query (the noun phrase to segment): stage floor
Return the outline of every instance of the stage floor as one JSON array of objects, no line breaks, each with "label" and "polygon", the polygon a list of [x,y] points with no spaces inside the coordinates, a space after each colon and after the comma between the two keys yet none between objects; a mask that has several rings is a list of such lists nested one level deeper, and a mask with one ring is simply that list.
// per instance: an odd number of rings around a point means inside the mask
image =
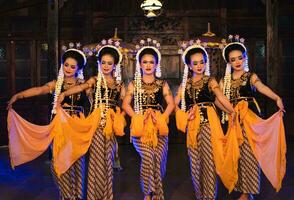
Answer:
[{"label": "stage floor", "polygon": [[[29,163],[12,170],[9,163],[8,150],[6,146],[0,149],[0,200],[58,200],[58,192],[54,184],[50,171],[50,162],[48,162],[48,154],[43,155],[37,159]],[[187,152],[184,144],[170,144],[168,156],[167,171],[164,181],[165,200],[191,200],[195,199],[193,196],[192,182],[191,182]],[[114,200],[143,200],[143,196],[140,190],[139,179],[139,157],[132,145],[120,145],[120,154],[123,171],[115,171],[114,182]],[[287,163],[287,172],[280,192],[277,194],[268,181],[263,176],[261,182],[261,195],[256,195],[255,199],[260,200],[294,200],[294,155],[294,141],[288,142]],[[222,185],[218,186],[218,195],[217,199],[226,200],[236,199],[239,194],[233,194],[229,195]]]}]

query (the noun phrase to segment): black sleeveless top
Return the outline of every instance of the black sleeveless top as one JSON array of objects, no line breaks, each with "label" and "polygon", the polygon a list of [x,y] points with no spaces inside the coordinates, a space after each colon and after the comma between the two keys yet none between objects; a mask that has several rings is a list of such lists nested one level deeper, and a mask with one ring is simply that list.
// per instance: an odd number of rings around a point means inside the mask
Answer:
[{"label": "black sleeveless top", "polygon": [[[62,106],[70,115],[75,114],[79,114],[77,113],[82,112],[86,115],[89,113],[90,103],[85,91],[82,92],[68,96],[65,97],[62,103]],[[63,92],[74,86],[84,83],[84,80],[78,79],[77,80],[75,84],[69,84],[65,82],[63,82],[61,92]]]},{"label": "black sleeveless top", "polygon": [[[119,83],[115,82],[114,85],[110,86],[108,84],[108,97],[110,108],[114,108],[113,109],[117,106],[120,106],[121,104],[121,90],[123,86],[123,83]],[[105,99],[103,99],[105,96],[106,89],[103,83],[101,85],[101,90],[102,102],[105,103]],[[93,92],[94,98],[93,98],[95,101],[96,86],[95,84],[94,89],[94,94]]]},{"label": "black sleeveless top", "polygon": [[211,77],[207,76],[203,76],[203,78],[197,82],[193,82],[191,77],[187,81],[187,82],[185,90],[185,98],[186,106],[187,110],[188,110],[196,104],[200,105],[200,109],[201,123],[203,123],[208,122],[207,111],[205,105],[213,105],[213,104],[215,100],[215,96],[211,89],[210,85]]},{"label": "black sleeveless top", "polygon": [[[151,83],[146,83],[142,81],[142,106],[143,110],[150,108],[159,110],[163,111],[163,107],[165,102],[164,100],[163,91],[163,87],[166,82],[165,80],[155,79],[156,80]],[[133,80],[133,85],[135,85],[134,82]],[[134,102],[134,97],[133,100]]]},{"label": "black sleeveless top", "polygon": [[235,106],[239,101],[243,99],[249,102],[248,103],[249,108],[257,114],[260,114],[253,100],[253,98],[255,98],[256,89],[251,83],[251,78],[254,73],[246,72],[242,74],[240,78],[234,80],[233,77],[231,78],[230,95],[230,99],[231,103]]},{"label": "black sleeveless top", "polygon": [[209,83],[211,79],[209,76],[204,76],[202,79],[196,82],[193,82],[191,77],[187,81],[187,82],[185,90],[185,99],[188,110],[191,106],[192,108],[194,104],[198,103],[207,102],[212,102],[212,104],[215,100],[215,96],[211,89],[209,85]]}]

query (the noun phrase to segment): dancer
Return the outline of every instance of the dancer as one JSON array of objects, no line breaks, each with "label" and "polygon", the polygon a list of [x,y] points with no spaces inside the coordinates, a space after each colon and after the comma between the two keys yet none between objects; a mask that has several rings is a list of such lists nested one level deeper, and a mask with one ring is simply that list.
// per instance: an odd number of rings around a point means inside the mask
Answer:
[{"label": "dancer", "polygon": [[[240,135],[234,133],[234,136],[238,136],[239,146],[237,151],[228,152],[228,156],[234,152],[240,152],[237,168],[238,168],[237,183],[233,183],[235,191],[242,193],[239,199],[253,199],[253,195],[260,193],[260,169],[259,162],[262,163],[262,157],[259,157],[256,149],[262,147],[262,141],[254,139],[267,133],[270,128],[272,127],[269,121],[258,118],[260,111],[259,107],[254,97],[256,90],[275,101],[280,111],[284,111],[283,100],[268,87],[264,85],[255,73],[249,72],[247,50],[243,43],[245,40],[237,35],[234,37],[230,35],[228,44],[224,43],[224,48],[222,52],[224,60],[227,64],[224,78],[221,80],[220,85],[224,93],[234,106],[236,111],[238,114],[238,120],[236,124],[240,126]],[[265,131],[258,136],[256,132],[258,129],[249,129],[250,126],[257,125],[260,123],[267,123],[268,127],[264,126],[259,128]],[[285,149],[285,144],[281,138],[281,143],[283,147],[276,149],[282,153],[277,156],[283,158]],[[281,136],[284,137],[284,127],[272,134],[272,139],[277,133],[281,132]],[[228,120],[227,115],[223,113],[222,118],[223,123]],[[282,125],[282,119],[281,121],[278,114],[277,116],[277,123]],[[249,122],[251,118],[256,122]],[[256,146],[255,142],[261,142]],[[279,173],[281,169],[280,169],[275,172]],[[278,182],[282,180],[280,176]],[[266,170],[263,170],[267,176]],[[271,148],[275,148],[273,144]],[[274,127],[272,130],[276,130]]]},{"label": "dancer", "polygon": [[[60,93],[69,89],[77,85],[84,83],[83,70],[86,63],[86,58],[83,52],[79,50],[80,46],[79,42],[74,49],[74,43],[69,43],[70,49],[66,50],[66,46],[63,47],[64,52],[61,58],[61,65],[57,79],[47,83],[43,86],[38,87],[34,87],[18,93],[11,98],[8,103],[8,109],[10,109],[15,101],[26,98],[40,95],[44,95],[49,93],[54,94],[54,99],[52,113],[54,115],[56,114],[56,110],[57,100]],[[85,176],[84,172],[85,166],[85,161],[84,157],[82,157],[74,163],[66,172],[59,177],[58,178],[53,168],[53,160],[52,163],[52,173],[55,179],[60,195],[59,194],[60,199],[83,199],[84,180]],[[87,96],[86,92],[82,92],[66,97],[61,103],[62,107],[71,115],[82,113],[89,108],[89,100]]]},{"label": "dancer", "polygon": [[[123,107],[127,114],[132,117],[131,132],[131,139],[136,150],[140,154],[141,160],[140,177],[141,187],[145,200],[154,199],[163,200],[164,196],[162,183],[165,173],[168,145],[168,132],[167,121],[174,108],[174,103],[171,91],[166,81],[158,79],[161,75],[160,63],[161,59],[161,55],[159,51],[160,43],[147,37],[147,40],[141,40],[139,45],[136,46],[137,50],[136,57],[136,65],[135,80],[129,83],[127,93],[123,103]],[[163,108],[164,100],[166,101],[167,105],[165,109]],[[133,100],[133,108],[131,105]]]},{"label": "dancer", "polygon": [[121,127],[122,130],[118,131],[122,136],[125,123],[124,118],[120,122],[116,122],[116,116],[112,110],[116,108],[117,113],[120,113],[120,103],[125,93],[124,85],[121,81],[121,67],[122,55],[120,51],[120,43],[117,41],[115,42],[110,39],[109,41],[103,40],[95,49],[99,49],[97,54],[98,70],[98,75],[91,78],[83,84],[66,91],[59,96],[58,102],[62,102],[65,97],[83,91],[90,89],[94,90],[94,105],[92,110],[96,109],[100,109],[101,118],[100,123],[92,139],[89,151],[89,160],[87,180],[87,200],[95,200],[99,199],[104,200],[109,200],[113,199],[113,166],[115,143],[116,142],[114,133],[111,124],[115,123],[113,126],[114,128]]},{"label": "dancer", "polygon": [[[221,108],[230,113],[228,114],[235,114],[232,106],[226,97],[222,93],[216,80],[212,77],[210,77],[210,67],[209,56],[205,48],[199,39],[195,41],[191,39],[190,43],[184,42],[181,46],[179,53],[182,53],[182,59],[185,65],[182,83],[178,90],[178,94],[175,98],[176,108],[176,120],[177,126],[182,132],[186,132],[186,127],[188,123],[187,138],[187,145],[190,162],[191,174],[196,199],[203,200],[212,200],[216,198],[217,186],[217,173],[223,161],[223,155],[222,143],[223,133],[221,128],[220,121],[216,113],[214,102],[218,101],[217,105],[221,105]],[[192,77],[188,77],[188,70],[190,70]],[[177,106],[180,104],[181,109]]]}]

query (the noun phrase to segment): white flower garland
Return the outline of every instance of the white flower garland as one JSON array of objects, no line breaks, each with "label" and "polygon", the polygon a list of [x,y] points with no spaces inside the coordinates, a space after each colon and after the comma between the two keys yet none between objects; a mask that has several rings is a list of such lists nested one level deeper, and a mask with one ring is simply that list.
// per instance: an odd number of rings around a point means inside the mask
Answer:
[{"label": "white flower garland", "polygon": [[210,76],[210,63],[208,55],[207,56],[206,66],[204,74],[207,76]]},{"label": "white flower garland", "polygon": [[181,110],[186,111],[185,93],[186,86],[188,78],[188,67],[186,63],[184,69],[182,84],[181,83],[181,88],[182,86],[180,93],[181,91]]},{"label": "white flower garland", "polygon": [[56,114],[56,110],[57,102],[59,96],[61,92],[62,87],[64,80],[63,64],[62,64],[59,70],[58,76],[55,86],[54,98],[52,111],[51,112],[52,114]]},{"label": "white flower garland", "polygon": [[247,53],[245,53],[245,59],[244,66],[244,70],[245,72],[249,72],[248,59]]},{"label": "white flower garland", "polygon": [[134,105],[135,113],[138,114],[143,114],[142,103],[142,80],[140,68],[140,65],[137,61],[135,76],[134,94]]},{"label": "white flower garland", "polygon": [[[107,82],[102,72],[101,71],[101,66],[99,62],[98,63],[98,74],[97,78],[96,87],[95,98],[94,109],[98,108],[98,102],[99,100],[99,105],[101,116],[102,117],[104,117],[107,112],[107,111],[109,108],[109,104],[108,89]],[[105,88],[104,97],[105,98],[102,98],[101,89],[102,84],[101,86],[102,80]],[[105,108],[103,111],[103,104],[102,100],[105,99]]]},{"label": "white flower garland", "polygon": [[[224,80],[223,93],[228,99],[229,101],[230,99],[230,94],[231,78],[231,64],[229,63],[227,63],[226,68],[225,77],[224,75]],[[228,114],[223,111],[222,112],[222,117],[221,121],[224,125],[225,121],[228,121]]]},{"label": "white flower garland", "polygon": [[116,82],[119,83],[120,83],[122,79],[121,76],[121,66],[119,62],[116,66],[115,70],[114,75],[116,79]]},{"label": "white flower garland", "polygon": [[155,76],[159,78],[160,78],[162,74],[161,71],[161,66],[158,64],[156,68]]},{"label": "white flower garland", "polygon": [[79,70],[78,69],[77,78],[83,80],[84,80],[83,68]]}]

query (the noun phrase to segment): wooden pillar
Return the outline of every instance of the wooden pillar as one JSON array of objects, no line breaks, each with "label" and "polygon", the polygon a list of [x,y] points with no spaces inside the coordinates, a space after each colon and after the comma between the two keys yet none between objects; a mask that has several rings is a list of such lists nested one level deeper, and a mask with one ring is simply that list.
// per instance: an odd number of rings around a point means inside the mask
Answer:
[{"label": "wooden pillar", "polygon": [[48,0],[47,30],[48,50],[48,81],[50,81],[56,78],[58,72],[59,58],[58,52],[59,42],[59,5],[58,7],[59,0]]},{"label": "wooden pillar", "polygon": [[8,68],[9,70],[7,74],[8,75],[9,85],[10,96],[14,95],[16,92],[16,77],[15,73],[16,69],[15,59],[16,61],[15,54],[15,42],[16,41],[12,40],[8,43],[7,48],[7,58]]},{"label": "wooden pillar", "polygon": [[[267,64],[267,84],[269,87],[273,89],[273,91],[277,92],[279,91],[279,87],[281,87],[281,84],[279,84],[279,79],[281,71],[280,64],[279,42],[278,35],[278,0],[266,0],[266,11],[267,33],[267,58],[266,62]],[[267,113],[271,113],[275,110],[275,106],[273,106],[272,101],[268,103],[267,108]]]},{"label": "wooden pillar", "polygon": [[85,27],[85,31],[83,35],[83,43],[82,45],[94,42],[94,38],[95,38],[93,31],[93,1],[88,1],[86,4],[86,14]]},{"label": "wooden pillar", "polygon": [[220,3],[220,27],[221,37],[222,37],[226,38],[227,36],[227,0],[221,0]]},{"label": "wooden pillar", "polygon": [[184,38],[182,39],[187,40],[188,40],[190,36],[189,35],[189,20],[187,16],[186,15],[183,19],[184,27],[184,36],[183,34]]}]

